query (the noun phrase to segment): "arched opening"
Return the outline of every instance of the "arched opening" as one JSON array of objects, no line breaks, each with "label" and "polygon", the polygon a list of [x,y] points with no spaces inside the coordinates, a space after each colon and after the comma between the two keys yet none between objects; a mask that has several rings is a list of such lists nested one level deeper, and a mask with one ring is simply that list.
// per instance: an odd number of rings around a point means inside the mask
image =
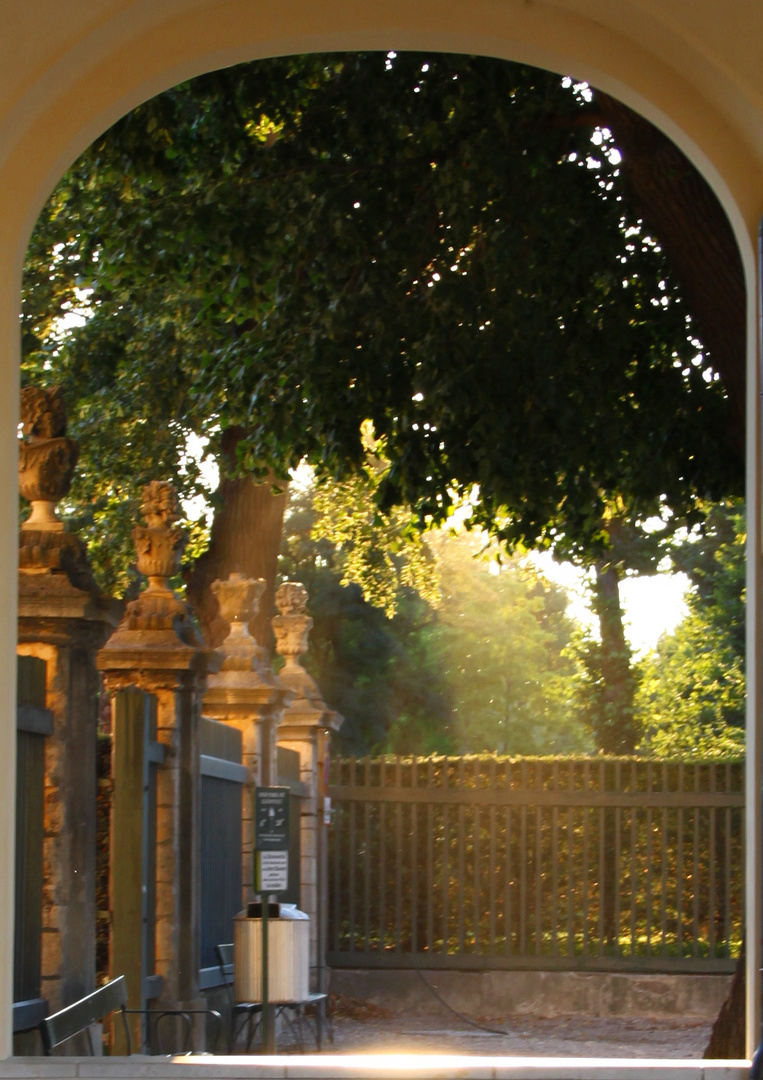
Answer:
[{"label": "arched opening", "polygon": [[[202,59],[198,55],[191,61],[185,61],[192,64],[192,70],[202,70],[207,67],[214,66],[219,66],[219,64],[210,63],[209,58],[209,53],[206,53],[206,58]],[[69,151],[65,154],[59,155],[57,161],[61,161],[62,156],[70,156],[71,150],[75,142],[81,140],[87,141],[86,132],[86,126],[82,125],[79,129],[78,135],[69,142]],[[166,74],[154,75],[154,78],[159,79],[163,85],[167,85],[169,81],[174,82],[178,74],[177,66],[170,77],[168,70],[168,63],[163,69]],[[509,50],[515,55],[522,52],[531,52],[538,47],[536,41],[528,44],[527,41],[522,48]],[[745,245],[742,253],[749,276],[749,272],[751,267],[750,248],[749,243],[745,241]],[[144,80],[141,85],[141,90],[134,88],[131,92],[134,101],[140,96],[145,96],[145,91],[148,84],[148,80]],[[732,202],[732,209],[735,219],[735,225],[740,231],[741,222],[739,213],[736,202]],[[119,105],[113,104],[113,115],[124,110],[125,106],[124,98],[122,98]],[[48,171],[48,175],[53,175],[60,170],[60,166],[56,164],[50,164]],[[27,201],[25,221],[28,225],[29,218],[34,209]],[[48,184],[43,183],[36,189],[38,194],[43,191]],[[749,471],[753,478],[751,482],[753,485],[756,471],[755,467],[750,469]],[[229,60],[234,55],[231,51],[225,56],[225,60]],[[248,55],[252,55],[252,50],[248,45],[245,50]],[[757,755],[752,752],[754,745],[754,739],[750,755],[753,760]],[[527,37],[529,42],[532,37],[532,33],[528,31]],[[181,74],[190,73],[187,67]],[[756,620],[752,619],[750,620],[754,627]],[[103,126],[102,119],[96,122]],[[721,185],[724,187],[724,199],[726,196],[725,185]],[[18,247],[16,250],[16,257],[18,260]],[[755,529],[750,529],[751,533],[755,533]],[[311,44],[314,44],[315,39],[312,39]],[[266,51],[270,46],[265,46]],[[596,80],[592,76],[592,82]],[[755,701],[755,693],[752,697]],[[17,232],[16,236],[18,239],[19,235]],[[753,788],[755,784],[749,786]],[[351,43],[355,45],[356,41]],[[756,518],[753,516],[753,522]],[[552,67],[557,65],[551,64]],[[23,234],[23,226],[21,231]]]}]

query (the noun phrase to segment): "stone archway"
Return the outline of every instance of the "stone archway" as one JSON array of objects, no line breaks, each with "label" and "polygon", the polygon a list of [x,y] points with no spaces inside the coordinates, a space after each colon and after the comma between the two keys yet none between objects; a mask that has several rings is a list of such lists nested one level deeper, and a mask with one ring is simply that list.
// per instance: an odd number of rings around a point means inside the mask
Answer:
[{"label": "stone archway", "polygon": [[[488,0],[403,3],[398,0],[377,0],[361,6],[350,0],[266,0],[255,8],[246,0],[74,0],[63,10],[52,0],[39,0],[5,14],[0,89],[0,373],[6,393],[0,399],[0,494],[5,510],[0,542],[5,570],[0,577],[0,601],[5,612],[16,612],[16,451],[19,278],[28,236],[40,206],[66,167],[103,129],[134,105],[192,75],[248,59],[280,54],[341,49],[420,48],[479,53],[527,62],[589,80],[645,115],[677,142],[711,184],[729,217],[738,242],[748,285],[747,440],[749,529],[748,572],[748,851],[748,923],[761,925],[760,790],[760,540],[758,372],[757,367],[754,236],[763,206],[763,11],[751,0],[740,0],[728,11],[710,0],[674,0],[657,6],[638,0]],[[13,703],[15,672],[15,619],[11,613],[0,628],[0,700],[4,708],[0,785],[6,822],[13,818]],[[2,913],[0,1011],[10,1017],[12,954],[12,830],[6,829],[0,842],[0,909]],[[755,1045],[761,1016],[757,978],[761,951],[757,941],[748,956],[749,984],[757,987],[748,999],[748,1042]],[[11,1052],[8,1022],[0,1034],[0,1057]]]}]

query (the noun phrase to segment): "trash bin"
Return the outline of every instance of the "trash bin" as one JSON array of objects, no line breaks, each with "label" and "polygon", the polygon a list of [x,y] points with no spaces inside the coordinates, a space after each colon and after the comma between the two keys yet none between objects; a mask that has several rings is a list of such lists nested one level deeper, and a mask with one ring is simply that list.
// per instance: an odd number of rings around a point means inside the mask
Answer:
[{"label": "trash bin", "polygon": [[[307,914],[298,910],[295,905],[281,904],[278,917],[268,917],[268,998],[271,1003],[286,1002],[305,999],[309,993],[310,918]],[[243,912],[234,918],[234,997],[237,1002],[262,1001],[262,919]]]}]

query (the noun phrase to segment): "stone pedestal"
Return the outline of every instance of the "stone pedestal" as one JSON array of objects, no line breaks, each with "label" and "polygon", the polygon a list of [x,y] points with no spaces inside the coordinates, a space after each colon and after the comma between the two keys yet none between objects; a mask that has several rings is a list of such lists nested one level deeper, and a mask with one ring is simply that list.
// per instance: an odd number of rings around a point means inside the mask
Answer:
[{"label": "stone pedestal", "polygon": [[60,391],[28,388],[22,391],[21,411],[23,430],[19,467],[21,492],[32,502],[32,513],[20,529],[19,558],[18,653],[43,659],[46,664],[46,706],[53,713],[53,731],[45,741],[45,792],[42,919],[42,993],[52,1013],[95,989],[96,867],[96,755],[99,683],[94,658],[118,622],[120,606],[102,595],[94,583],[82,541],[68,532],[56,512],[56,503],[68,491],[77,457],[77,442],[65,437],[65,415]]},{"label": "stone pedestal", "polygon": [[[131,602],[118,629],[96,658],[107,690],[111,693],[133,686],[153,695],[156,701],[156,740],[164,749],[163,761],[157,765],[155,971],[164,980],[158,1007],[200,1007],[198,985],[200,934],[199,869],[200,729],[201,706],[207,673],[218,669],[220,658],[204,648],[189,608],[169,587],[168,578],[176,572],[186,537],[174,524],[178,516],[176,495],[170,485],[158,482],[145,487],[142,510],[148,525],[133,530],[140,571],[148,576],[149,584],[136,601]],[[120,859],[120,851],[112,851],[112,860]]]},{"label": "stone pedestal", "polygon": [[323,926],[326,915],[325,880],[326,829],[324,821],[324,780],[328,758],[330,734],[340,728],[344,718],[327,707],[315,682],[298,660],[307,649],[309,631],[313,624],[306,612],[307,592],[299,582],[285,582],[277,590],[276,603],[279,613],[272,619],[277,651],[286,661],[279,674],[280,681],[294,694],[291,703],[285,708],[278,733],[278,744],[300,753],[300,778],[309,794],[302,802],[300,825],[301,843],[300,893],[302,909],[311,917],[311,967],[315,984],[322,990],[325,970],[325,934]]},{"label": "stone pedestal", "polygon": [[221,662],[220,672],[209,676],[203,702],[204,715],[236,727],[242,734],[242,762],[248,771],[248,781],[242,788],[242,904],[252,900],[254,833],[253,810],[253,790],[258,785],[270,786],[278,782],[276,760],[276,735],[284,706],[293,696],[273,674],[263,652],[249,632],[248,622],[256,614],[258,602],[265,585],[263,579],[249,579],[241,574],[231,574],[227,581],[217,581],[211,586],[218,600],[222,617],[230,624],[229,634],[218,651]]},{"label": "stone pedestal", "polygon": [[118,621],[114,607],[96,595],[83,593],[68,582],[21,572],[19,586],[18,654],[34,656],[46,662],[46,706],[53,712],[53,733],[46,739],[44,864],[43,869],[42,994],[53,1012],[95,989],[96,867],[96,758],[98,703],[98,680],[94,656]]}]

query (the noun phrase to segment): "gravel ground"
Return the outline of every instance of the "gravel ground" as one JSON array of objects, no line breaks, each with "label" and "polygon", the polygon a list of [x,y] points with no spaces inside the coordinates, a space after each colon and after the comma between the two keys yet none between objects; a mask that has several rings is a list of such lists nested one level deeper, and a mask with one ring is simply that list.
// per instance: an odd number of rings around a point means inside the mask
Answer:
[{"label": "gravel ground", "polygon": [[[523,1015],[475,1018],[480,1025],[506,1034],[493,1034],[470,1025],[444,1008],[425,1013],[395,1013],[367,1002],[337,997],[333,1003],[334,1046],[326,1040],[324,1050],[331,1053],[445,1053],[473,1055],[616,1057],[633,1058],[700,1058],[710,1035],[711,1024],[705,1021],[672,1019],[663,1021],[631,1017],[530,1017]],[[288,1031],[279,1038],[279,1050],[288,1053],[291,1048]]]}]

